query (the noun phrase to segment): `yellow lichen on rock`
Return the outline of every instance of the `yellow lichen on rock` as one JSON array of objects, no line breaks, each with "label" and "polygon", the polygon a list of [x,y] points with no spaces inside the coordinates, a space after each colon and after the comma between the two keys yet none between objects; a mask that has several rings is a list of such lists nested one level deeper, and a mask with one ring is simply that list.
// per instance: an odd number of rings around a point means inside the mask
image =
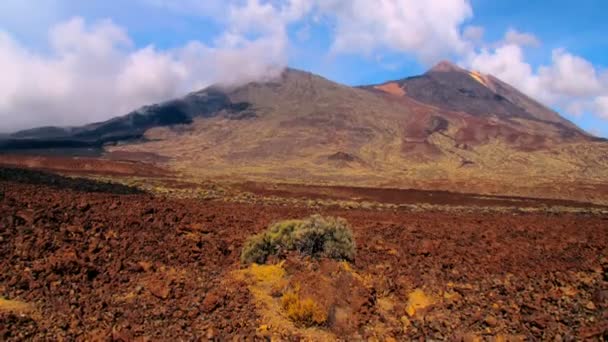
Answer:
[{"label": "yellow lichen on rock", "polygon": [[487,87],[488,87],[488,85],[486,81],[484,76],[480,73],[475,71],[473,71],[468,74],[471,76],[471,77],[481,84]]},{"label": "yellow lichen on rock", "polygon": [[284,264],[282,263],[274,265],[264,265],[252,264],[248,271],[255,277],[257,281],[265,283],[275,283],[281,280],[285,275],[285,271],[282,266]]},{"label": "yellow lichen on rock", "polygon": [[295,289],[287,292],[282,296],[281,301],[282,308],[284,309],[288,318],[298,325],[309,327],[312,326],[325,324],[327,320],[327,313],[323,311],[321,307],[310,298],[300,299],[299,288]]},{"label": "yellow lichen on rock", "polygon": [[270,307],[274,306],[274,296],[281,293],[283,289],[287,286],[288,282],[285,277],[286,273],[283,267],[283,262],[278,264],[264,265],[252,264],[247,268],[236,272],[234,277],[238,280],[247,282],[249,285],[249,289],[256,300],[257,304],[262,310],[266,310]]},{"label": "yellow lichen on rock", "polygon": [[350,263],[345,261],[343,261],[339,263],[343,270],[349,273],[356,279],[365,285],[369,287],[372,286],[372,282],[373,278],[370,274],[366,274],[362,275],[353,269]]},{"label": "yellow lichen on rock", "polygon": [[284,266],[284,262],[277,264],[264,265],[252,264],[248,267],[234,272],[233,279],[247,284],[257,310],[261,317],[263,324],[258,328],[258,332],[272,339],[287,335],[299,336],[307,341],[332,341],[336,339],[334,335],[317,327],[327,321],[327,314],[322,312],[312,299],[301,300],[298,293],[285,290],[289,288],[289,278]]},{"label": "yellow lichen on rock", "polygon": [[415,315],[417,311],[421,310],[433,304],[434,302],[433,298],[425,294],[423,290],[419,289],[416,289],[408,295],[408,302],[406,308],[406,312],[410,317]]},{"label": "yellow lichen on rock", "polygon": [[262,324],[264,325],[261,325],[255,330],[259,333],[264,334],[268,333],[269,329],[269,326],[266,324]]},{"label": "yellow lichen on rock", "polygon": [[374,88],[393,95],[400,96],[405,96],[406,92],[398,83],[394,82],[390,82],[382,85],[375,86]]},{"label": "yellow lichen on rock", "polygon": [[0,311],[18,313],[22,313],[31,311],[33,309],[31,305],[27,303],[15,300],[8,300],[0,297]]},{"label": "yellow lichen on rock", "polygon": [[572,297],[576,295],[577,294],[577,290],[574,288],[570,286],[565,286],[561,288],[561,290],[564,296]]},{"label": "yellow lichen on rock", "polygon": [[443,296],[444,299],[449,301],[450,300],[454,300],[459,298],[460,296],[457,292],[453,291],[444,291]]}]

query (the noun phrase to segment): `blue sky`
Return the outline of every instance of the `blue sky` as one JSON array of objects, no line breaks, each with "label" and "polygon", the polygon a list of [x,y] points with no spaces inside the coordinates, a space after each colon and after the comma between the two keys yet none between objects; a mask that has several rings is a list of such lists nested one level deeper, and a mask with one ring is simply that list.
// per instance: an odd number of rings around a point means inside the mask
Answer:
[{"label": "blue sky", "polygon": [[[78,124],[122,114],[143,104],[165,100],[216,82],[237,83],[259,78],[276,69],[270,67],[288,65],[317,73],[333,80],[351,85],[369,84],[419,74],[441,59],[449,59],[465,67],[492,73],[559,111],[569,119],[597,135],[608,136],[608,22],[603,17],[608,10],[608,2],[595,0],[564,1],[537,1],[443,0],[425,4],[412,0],[180,0],[83,1],[67,0],[3,0],[0,6],[0,68],[12,70],[0,85],[0,118],[7,123],[0,131],[24,128],[41,124]],[[95,101],[93,94],[104,98]]]}]

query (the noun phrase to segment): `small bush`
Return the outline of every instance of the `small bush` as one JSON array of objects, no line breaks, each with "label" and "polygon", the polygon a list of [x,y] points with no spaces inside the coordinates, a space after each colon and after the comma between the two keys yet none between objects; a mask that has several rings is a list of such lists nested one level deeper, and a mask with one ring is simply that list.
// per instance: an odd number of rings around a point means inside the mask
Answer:
[{"label": "small bush", "polygon": [[325,218],[318,215],[314,215],[306,219],[282,221],[271,225],[266,232],[253,236],[246,242],[241,255],[241,262],[246,263],[265,263],[268,257],[272,255],[281,255],[289,251],[295,251],[313,257],[327,257],[342,260],[352,260],[355,256],[355,242],[351,231],[344,219],[331,217]]},{"label": "small bush", "polygon": [[317,325],[323,325],[327,320],[327,313],[322,310],[313,300],[309,298],[302,300],[300,297],[298,287],[295,291],[287,292],[281,297],[281,304],[286,313],[288,318],[298,325],[309,327]]}]

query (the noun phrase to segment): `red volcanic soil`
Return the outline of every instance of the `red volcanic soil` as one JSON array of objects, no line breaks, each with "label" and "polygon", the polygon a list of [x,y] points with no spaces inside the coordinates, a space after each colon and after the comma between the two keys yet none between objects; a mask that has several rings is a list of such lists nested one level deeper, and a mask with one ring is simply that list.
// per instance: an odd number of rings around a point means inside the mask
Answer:
[{"label": "red volcanic soil", "polygon": [[[247,286],[238,282],[224,285],[231,272],[240,268],[239,257],[244,240],[276,220],[304,217],[314,213],[312,209],[161,198],[146,194],[119,195],[111,193],[94,193],[60,189],[0,180],[0,298],[28,303],[32,308],[30,314],[20,314],[0,308],[0,340],[131,340],[138,338],[157,340],[179,340],[264,338],[258,327],[268,324],[259,316]],[[385,333],[399,340],[461,340],[477,336],[488,338],[499,335],[522,340],[606,340],[608,334],[608,217],[582,214],[522,214],[348,210],[325,208],[320,214],[344,217],[350,222],[357,242],[357,256],[351,268],[374,279],[372,288],[362,293],[367,296],[363,310],[352,314],[352,330],[342,332],[346,339],[369,339],[375,336],[367,327],[384,320],[378,304],[382,296],[405,299],[417,287],[442,299],[427,309],[425,317],[410,316],[408,328],[385,321]],[[387,309],[397,319],[404,316],[403,303]],[[297,336],[282,336],[286,339],[297,340]]]},{"label": "red volcanic soil", "polygon": [[[158,177],[167,176],[169,172],[153,165],[138,161],[120,160],[113,160],[89,157],[38,156],[28,155],[0,155],[0,165],[34,169],[54,171],[72,174],[98,174],[110,176],[129,176]],[[111,156],[115,159],[121,155]]]}]

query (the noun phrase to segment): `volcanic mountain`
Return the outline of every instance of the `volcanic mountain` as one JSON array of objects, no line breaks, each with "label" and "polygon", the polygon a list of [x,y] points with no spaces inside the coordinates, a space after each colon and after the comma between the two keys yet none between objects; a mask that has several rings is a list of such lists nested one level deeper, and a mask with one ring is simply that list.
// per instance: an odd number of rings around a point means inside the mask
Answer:
[{"label": "volcanic mountain", "polygon": [[144,107],[127,115],[104,122],[75,128],[47,127],[18,132],[0,141],[0,148],[15,149],[38,147],[79,147],[102,146],[107,154],[133,155],[156,154],[163,165],[189,179],[214,178],[235,181],[278,182],[451,190],[487,194],[505,194],[605,201],[608,188],[608,143],[588,134],[558,114],[493,76],[465,70],[447,62],[442,62],[422,75],[376,85],[349,87],[303,71],[287,69],[273,81],[231,87],[213,86],[169,102]]}]

